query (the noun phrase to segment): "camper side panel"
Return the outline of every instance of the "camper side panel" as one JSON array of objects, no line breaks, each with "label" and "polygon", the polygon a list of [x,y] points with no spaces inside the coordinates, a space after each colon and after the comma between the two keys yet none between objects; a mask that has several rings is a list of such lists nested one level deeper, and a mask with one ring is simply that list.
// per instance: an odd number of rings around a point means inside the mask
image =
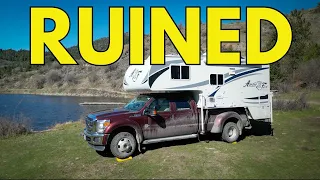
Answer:
[{"label": "camper side panel", "polygon": [[[224,83],[220,85],[215,86],[214,90],[206,93],[208,98],[206,98],[206,106],[212,108],[219,108],[242,107],[247,107],[249,111],[249,118],[254,119],[265,119],[270,118],[270,94],[269,66],[252,67],[248,66],[238,67],[235,66],[225,70],[224,79]],[[235,73],[230,72],[235,70]]]}]

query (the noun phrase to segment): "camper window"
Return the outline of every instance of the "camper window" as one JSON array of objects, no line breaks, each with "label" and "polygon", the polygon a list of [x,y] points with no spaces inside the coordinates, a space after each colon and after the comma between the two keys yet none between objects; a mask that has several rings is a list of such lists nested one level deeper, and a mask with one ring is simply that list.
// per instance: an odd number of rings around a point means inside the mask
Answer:
[{"label": "camper window", "polygon": [[221,74],[210,74],[210,84],[213,85],[223,85],[223,75]]},{"label": "camper window", "polygon": [[171,68],[171,79],[189,79],[189,66],[178,66],[172,65]]},{"label": "camper window", "polygon": [[222,74],[218,74],[218,85],[223,85],[223,75]]},{"label": "camper window", "polygon": [[210,84],[212,85],[216,85],[217,84],[216,75],[217,74],[211,74],[210,77]]},{"label": "camper window", "polygon": [[180,79],[180,66],[171,66],[171,78],[174,79]]},{"label": "camper window", "polygon": [[189,66],[181,66],[181,71],[182,79],[189,79]]}]

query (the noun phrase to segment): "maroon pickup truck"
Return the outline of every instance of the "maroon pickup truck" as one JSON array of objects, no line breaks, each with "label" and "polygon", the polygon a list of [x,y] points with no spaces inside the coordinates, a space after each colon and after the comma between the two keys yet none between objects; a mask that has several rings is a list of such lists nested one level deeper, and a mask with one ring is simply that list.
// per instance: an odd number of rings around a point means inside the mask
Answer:
[{"label": "maroon pickup truck", "polygon": [[[115,109],[111,111],[102,111],[89,114],[86,119],[86,127],[84,130],[84,138],[88,143],[92,147],[98,152],[110,152],[115,156],[119,158],[126,158],[132,155],[137,148],[141,153],[141,145],[166,141],[192,138],[196,138],[200,132],[199,113],[196,103],[191,94],[179,93],[154,93],[150,94],[143,94],[139,95],[127,104],[122,109]],[[244,109],[237,109],[229,110],[225,109],[206,116],[206,131],[213,133],[222,133],[222,138],[228,142],[233,142],[237,140],[242,131],[243,127],[247,126],[247,120]]]}]

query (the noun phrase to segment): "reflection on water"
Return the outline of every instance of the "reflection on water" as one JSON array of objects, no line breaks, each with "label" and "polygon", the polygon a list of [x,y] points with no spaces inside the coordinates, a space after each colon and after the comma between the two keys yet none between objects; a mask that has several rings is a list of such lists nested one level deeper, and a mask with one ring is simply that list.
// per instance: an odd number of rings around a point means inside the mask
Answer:
[{"label": "reflection on water", "polygon": [[29,95],[19,94],[0,94],[0,117],[7,117],[15,119],[20,119],[23,117],[29,119],[30,126],[34,130],[42,130],[47,129],[53,126],[58,123],[61,123],[69,121],[76,121],[84,117],[88,113],[93,111],[97,111],[107,109],[111,109],[122,105],[111,106],[113,105],[90,105],[82,106],[78,103],[85,102],[126,102],[127,100],[120,98],[93,97],[82,97],[60,96]]}]

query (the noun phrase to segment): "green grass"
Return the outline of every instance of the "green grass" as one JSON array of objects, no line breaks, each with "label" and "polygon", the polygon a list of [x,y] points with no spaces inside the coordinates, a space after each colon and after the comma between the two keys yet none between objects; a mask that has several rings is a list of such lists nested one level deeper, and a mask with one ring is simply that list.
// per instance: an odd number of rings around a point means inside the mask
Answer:
[{"label": "green grass", "polygon": [[82,130],[84,125],[79,122],[61,125],[50,131],[0,140],[0,178],[84,178],[88,179],[97,178],[253,178],[257,179],[266,178],[320,178],[320,107],[315,105],[311,108],[303,111],[284,112],[274,111],[274,118],[274,136],[248,136],[236,144],[230,144],[218,141],[202,142],[197,142],[166,147],[156,146],[155,150],[150,150],[136,156],[131,160],[119,163],[115,158],[102,157],[89,147],[79,134]]}]

